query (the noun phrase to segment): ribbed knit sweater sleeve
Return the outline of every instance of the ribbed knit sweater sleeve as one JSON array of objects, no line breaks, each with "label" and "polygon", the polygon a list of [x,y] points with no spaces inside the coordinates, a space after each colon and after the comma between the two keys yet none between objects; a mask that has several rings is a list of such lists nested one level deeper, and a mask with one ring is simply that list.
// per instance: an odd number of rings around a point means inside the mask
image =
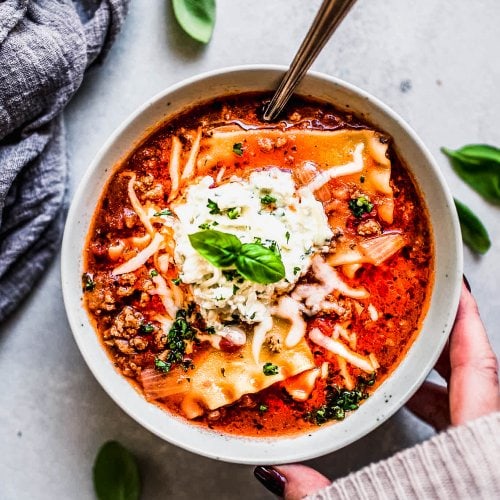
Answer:
[{"label": "ribbed knit sweater sleeve", "polygon": [[373,464],[334,482],[329,486],[308,497],[307,500],[410,499],[451,499],[500,499],[500,413],[494,413],[461,426],[452,428],[420,444],[401,452],[386,460]]}]

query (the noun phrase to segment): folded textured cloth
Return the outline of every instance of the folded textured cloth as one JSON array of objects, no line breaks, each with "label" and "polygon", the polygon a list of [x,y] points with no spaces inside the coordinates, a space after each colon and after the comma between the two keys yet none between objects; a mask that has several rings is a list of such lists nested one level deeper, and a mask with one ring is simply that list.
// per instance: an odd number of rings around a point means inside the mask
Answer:
[{"label": "folded textured cloth", "polygon": [[496,412],[458,427],[451,428],[420,444],[401,452],[386,460],[373,464],[336,481],[329,486],[307,497],[307,500],[394,500],[404,499],[441,500],[491,500],[500,498],[500,412]]},{"label": "folded textured cloth", "polygon": [[0,0],[0,321],[4,319],[30,290],[58,248],[63,223],[65,191],[67,172],[62,111],[80,85],[87,68],[104,57],[118,32],[125,17],[128,0]]}]

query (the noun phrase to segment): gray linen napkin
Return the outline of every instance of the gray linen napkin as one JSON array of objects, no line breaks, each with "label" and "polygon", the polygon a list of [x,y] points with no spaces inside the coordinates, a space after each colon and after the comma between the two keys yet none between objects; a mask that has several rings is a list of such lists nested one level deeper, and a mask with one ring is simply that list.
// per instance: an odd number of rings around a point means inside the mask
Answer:
[{"label": "gray linen napkin", "polygon": [[61,112],[81,84],[86,68],[103,58],[120,29],[126,14],[128,0],[0,0],[0,322],[13,311],[40,276],[58,247],[65,213],[65,188],[67,173],[63,122]]}]

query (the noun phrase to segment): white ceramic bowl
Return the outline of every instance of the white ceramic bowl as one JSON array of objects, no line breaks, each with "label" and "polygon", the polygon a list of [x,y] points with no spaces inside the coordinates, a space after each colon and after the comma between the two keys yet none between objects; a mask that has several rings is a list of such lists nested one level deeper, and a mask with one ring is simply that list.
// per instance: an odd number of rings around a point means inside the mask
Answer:
[{"label": "white ceramic bowl", "polygon": [[284,71],[284,67],[268,66],[248,66],[224,69],[200,75],[175,85],[154,97],[137,111],[114,133],[101,150],[86,173],[73,200],[66,225],[62,249],[62,281],[65,306],[75,339],[86,362],[101,385],[122,409],[143,426],[167,441],[196,453],[225,461],[252,464],[275,464],[299,461],[323,455],[352,443],[377,427],[399,409],[419,387],[433,366],[448,336],[456,313],[462,276],[462,246],[458,222],[452,198],[437,165],[421,141],[405,122],[388,107],[362,90],[332,77],[317,73],[309,73],[296,92],[333,103],[338,107],[358,115],[392,136],[397,152],[411,171],[424,196],[432,223],[435,253],[435,281],[430,305],[421,331],[405,358],[392,374],[359,409],[341,422],[321,427],[316,431],[296,437],[262,439],[231,436],[192,425],[180,418],[172,416],[146,401],[115,368],[98,340],[82,303],[81,277],[82,273],[82,251],[94,209],[113,168],[133,150],[157,125],[186,108],[218,96],[243,92],[275,89]]}]

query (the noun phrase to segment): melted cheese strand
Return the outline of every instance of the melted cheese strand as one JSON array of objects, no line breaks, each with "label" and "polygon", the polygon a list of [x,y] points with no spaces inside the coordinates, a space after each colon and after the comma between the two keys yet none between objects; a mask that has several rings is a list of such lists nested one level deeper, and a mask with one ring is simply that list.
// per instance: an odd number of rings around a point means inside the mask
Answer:
[{"label": "melted cheese strand", "polygon": [[168,315],[173,319],[175,318],[178,309],[179,309],[176,305],[172,296],[172,293],[165,280],[160,274],[152,278],[152,280],[157,286],[156,289],[147,292],[151,295],[158,295],[160,298]]},{"label": "melted cheese strand", "polygon": [[135,173],[131,173],[128,185],[128,194],[130,202],[134,210],[143,224],[149,234],[152,235],[155,231],[146,213],[135,192],[134,185],[136,178]]},{"label": "melted cheese strand", "polygon": [[347,164],[333,167],[321,172],[315,179],[306,186],[313,192],[317,190],[332,179],[343,176],[351,175],[362,171],[364,165],[363,162],[362,153],[364,149],[364,143],[359,143],[355,148],[353,155],[353,161]]},{"label": "melted cheese strand", "polygon": [[182,148],[182,144],[177,136],[173,136],[172,141],[171,152],[169,166],[169,173],[171,181],[171,189],[170,194],[168,200],[171,201],[177,196],[179,188],[180,174],[180,160]]},{"label": "melted cheese strand", "polygon": [[163,242],[163,236],[157,233],[154,237],[150,244],[136,255],[124,263],[113,269],[112,274],[116,276],[119,275],[135,271],[147,262],[147,260],[157,252]]},{"label": "melted cheese strand", "polygon": [[263,344],[265,340],[266,334],[272,327],[273,323],[272,318],[269,316],[264,318],[262,322],[256,325],[253,336],[252,343],[252,355],[255,362],[257,364],[259,363],[260,353]]},{"label": "melted cheese strand", "polygon": [[325,302],[326,297],[335,290],[348,297],[357,299],[361,299],[369,297],[368,291],[362,287],[355,289],[350,287],[341,279],[339,275],[331,266],[326,263],[320,255],[315,255],[312,260],[312,269],[316,278],[321,284],[304,284],[298,285],[292,293],[292,298],[298,301],[304,300],[305,306],[307,308],[305,312],[309,314],[315,314],[321,310],[332,310],[336,312],[340,315],[344,312],[343,308],[334,302]]},{"label": "melted cheese strand", "polygon": [[286,337],[285,342],[286,347],[292,347],[298,344],[305,335],[306,331],[306,324],[300,311],[300,303],[288,296],[282,296],[275,310],[274,313],[278,316],[291,321],[291,327]]},{"label": "melted cheese strand", "polygon": [[313,328],[309,334],[310,340],[321,347],[332,353],[342,357],[347,361],[367,373],[373,373],[375,369],[370,358],[358,354],[352,351],[339,341],[326,336],[317,328]]},{"label": "melted cheese strand", "polygon": [[340,371],[340,373],[344,380],[345,386],[348,390],[353,390],[355,386],[355,385],[354,381],[347,368],[347,364],[345,359],[341,356],[338,355],[336,356]]},{"label": "melted cheese strand", "polygon": [[195,171],[196,161],[199,152],[202,135],[202,131],[201,127],[198,127],[197,134],[194,141],[190,152],[189,157],[185,165],[182,175],[181,180],[186,180],[192,177]]}]

